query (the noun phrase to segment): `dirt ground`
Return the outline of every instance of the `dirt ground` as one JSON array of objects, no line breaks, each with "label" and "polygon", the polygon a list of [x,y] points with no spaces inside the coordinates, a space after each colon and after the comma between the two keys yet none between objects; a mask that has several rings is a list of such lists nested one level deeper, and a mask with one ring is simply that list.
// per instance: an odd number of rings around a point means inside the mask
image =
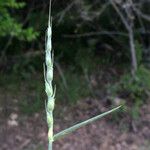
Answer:
[{"label": "dirt ground", "polygon": [[[150,150],[150,103],[146,103],[142,108],[140,112],[140,116],[137,120],[133,121],[127,116],[122,114],[122,119],[116,119],[111,115],[108,116],[92,124],[82,128],[78,130],[72,134],[54,143],[54,149],[57,150]],[[1,114],[0,121],[0,150],[46,150],[47,146],[47,127],[45,119],[45,112],[36,113],[32,115],[23,115],[17,112],[19,111],[14,107],[11,113],[5,118]],[[55,111],[55,133],[72,125],[76,123],[98,114],[107,110],[105,105],[102,104],[100,100],[93,100],[88,99],[80,101],[76,106],[56,106],[59,111]]]}]

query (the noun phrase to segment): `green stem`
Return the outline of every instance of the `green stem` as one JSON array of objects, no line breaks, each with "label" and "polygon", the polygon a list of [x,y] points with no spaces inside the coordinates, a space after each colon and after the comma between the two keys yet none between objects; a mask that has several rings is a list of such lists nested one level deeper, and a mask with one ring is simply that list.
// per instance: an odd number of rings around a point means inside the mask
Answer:
[{"label": "green stem", "polygon": [[52,146],[53,142],[49,142],[48,146],[48,150],[52,150]]}]

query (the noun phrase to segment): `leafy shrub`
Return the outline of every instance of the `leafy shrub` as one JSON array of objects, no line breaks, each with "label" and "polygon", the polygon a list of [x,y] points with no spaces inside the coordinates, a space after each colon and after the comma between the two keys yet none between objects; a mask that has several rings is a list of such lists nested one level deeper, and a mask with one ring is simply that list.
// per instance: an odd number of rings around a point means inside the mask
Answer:
[{"label": "leafy shrub", "polygon": [[18,19],[17,19],[18,17],[14,11],[24,7],[25,5],[25,3],[23,2],[16,2],[16,0],[1,0],[0,3],[0,37],[4,37],[9,36],[18,38],[20,40],[25,40],[30,41],[36,38],[38,34],[37,31],[36,33],[32,27],[29,27],[25,29],[23,28],[23,24],[19,23]]}]

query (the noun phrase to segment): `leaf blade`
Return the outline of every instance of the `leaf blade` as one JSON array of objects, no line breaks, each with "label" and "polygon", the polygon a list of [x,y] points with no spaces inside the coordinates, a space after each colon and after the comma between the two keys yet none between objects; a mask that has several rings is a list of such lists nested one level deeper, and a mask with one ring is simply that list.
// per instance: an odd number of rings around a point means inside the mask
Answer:
[{"label": "leaf blade", "polygon": [[61,138],[62,138],[67,135],[75,131],[80,128],[89,124],[107,115],[121,108],[123,106],[119,106],[117,107],[112,109],[108,111],[94,117],[82,122],[75,125],[60,132],[55,135],[54,134],[53,140],[55,141]]}]

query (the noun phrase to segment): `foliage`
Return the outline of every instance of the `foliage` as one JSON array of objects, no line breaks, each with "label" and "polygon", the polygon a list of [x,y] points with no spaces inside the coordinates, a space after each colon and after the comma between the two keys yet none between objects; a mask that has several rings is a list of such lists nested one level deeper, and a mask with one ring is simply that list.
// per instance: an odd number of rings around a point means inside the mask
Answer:
[{"label": "foliage", "polygon": [[115,97],[119,97],[121,101],[121,103],[126,103],[130,108],[130,106],[132,107],[132,111],[130,111],[133,118],[137,118],[139,113],[140,107],[146,100],[149,95],[150,89],[150,71],[146,68],[144,66],[140,66],[137,72],[136,71],[136,76],[134,79],[133,76],[131,74],[127,73],[123,75],[118,83],[108,89],[112,92],[110,92],[113,98],[112,97],[112,101],[115,100]]},{"label": "foliage", "polygon": [[[53,12],[53,23],[55,24],[54,29],[55,34],[53,36],[53,44],[55,51],[55,58],[64,64],[68,66],[72,66],[80,71],[85,65],[89,69],[93,68],[91,64],[91,59],[98,60],[96,63],[109,64],[109,65],[120,64],[129,64],[130,58],[130,53],[128,43],[128,36],[122,23],[120,19],[108,1],[98,1],[94,0],[92,1],[86,0],[78,1],[62,1],[56,0],[53,4],[54,9]],[[13,41],[7,51],[6,56],[7,57],[11,55],[11,60],[15,54],[18,54],[38,50],[40,51],[45,48],[43,46],[44,36],[46,25],[48,6],[46,0],[42,1],[29,1],[26,3],[22,2],[18,2],[15,0],[2,0],[0,3],[1,11],[3,10],[2,16],[0,18],[1,22],[0,27],[0,37],[3,36],[9,37],[14,36],[20,40],[26,40],[30,41],[36,38],[36,34],[35,30],[38,31],[39,35],[38,39],[33,42],[32,44],[24,42],[18,43],[18,41]],[[134,34],[136,42],[137,53],[139,52],[143,54],[143,49],[140,49],[142,45],[143,48],[145,44],[145,34],[142,35],[141,29],[141,25],[135,16],[135,34]],[[141,18],[144,26],[142,30],[144,30],[146,26],[149,26],[149,22],[146,22]],[[140,2],[140,7],[144,10],[145,4],[144,2]],[[0,48],[6,47],[2,44]],[[8,40],[5,39],[3,43],[4,43]],[[16,63],[20,64],[16,59]],[[37,60],[34,64],[39,62]]]},{"label": "foliage", "polygon": [[[37,75],[37,71],[36,73],[31,73],[23,72],[25,73],[17,74],[0,74],[0,88],[8,92],[3,94],[5,95],[9,93],[9,95],[17,100],[17,102],[16,104],[19,109],[19,112],[23,113],[27,115],[32,115],[37,112],[42,111],[40,110],[44,109],[44,101],[41,100],[44,99],[44,86],[42,80],[43,80],[43,76],[39,75],[40,76],[35,76]],[[13,98],[11,102],[12,104],[13,102]],[[12,106],[13,108],[13,105]]]},{"label": "foliage", "polygon": [[143,51],[142,46],[138,41],[135,41],[135,46],[136,52],[137,62],[139,66],[142,62],[143,58],[143,54],[142,49]]},{"label": "foliage", "polygon": [[141,66],[141,68],[140,66],[136,74],[136,78],[134,80],[130,74],[128,74],[123,76],[120,83],[121,87],[120,89],[119,89],[120,91],[122,87],[123,91],[124,91],[128,93],[129,93],[129,96],[130,94],[132,98],[133,96],[133,100],[135,97],[135,101],[137,97],[141,97],[141,98],[146,94],[147,90],[150,90],[150,71],[145,68],[146,67]]},{"label": "foliage", "polygon": [[27,27],[29,28],[24,29],[23,24],[18,21],[20,19],[17,19],[19,16],[15,10],[18,10],[24,7],[25,5],[25,3],[23,2],[18,2],[15,0],[1,0],[0,3],[0,33],[0,37],[7,37],[5,36],[15,37],[19,39],[20,40],[25,40],[30,41],[36,38],[38,34],[37,31],[36,33],[32,27]]},{"label": "foliage", "polygon": [[[35,113],[40,111],[40,110],[44,108],[44,102],[40,100],[43,99],[44,95],[43,96],[44,87],[41,87],[41,82],[40,84],[38,83],[39,84],[35,83],[31,83],[33,84],[28,86],[30,87],[27,88],[31,88],[32,85],[32,92],[31,90],[30,93],[25,94],[27,95],[22,95],[22,99],[23,100],[19,101],[19,108],[22,113],[29,115],[31,115]],[[34,90],[36,92],[33,92],[33,88]]]},{"label": "foliage", "polygon": [[57,85],[57,90],[60,92],[56,93],[56,97],[57,101],[63,102],[67,102],[71,104],[73,104],[77,102],[79,100],[86,97],[91,95],[89,87],[87,86],[88,84],[83,75],[82,75],[78,73],[73,72],[69,70],[65,70],[65,73],[63,73],[64,78],[66,83],[63,83],[62,78],[60,77],[55,80],[55,81]]}]

